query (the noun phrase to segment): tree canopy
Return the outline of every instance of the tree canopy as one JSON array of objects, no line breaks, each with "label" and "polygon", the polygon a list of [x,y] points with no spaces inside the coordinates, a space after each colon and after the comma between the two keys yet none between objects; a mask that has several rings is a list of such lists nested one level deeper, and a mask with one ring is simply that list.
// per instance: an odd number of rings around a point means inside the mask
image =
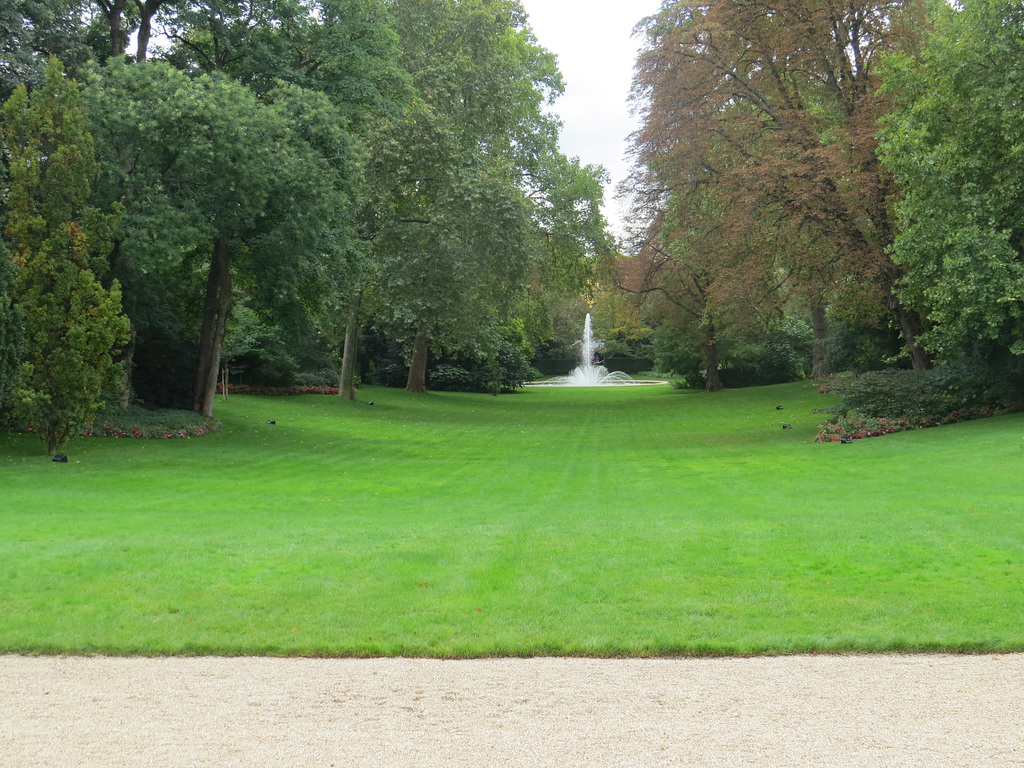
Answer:
[{"label": "tree canopy", "polygon": [[914,47],[918,28],[916,5],[900,0],[870,0],[843,4],[794,1],[785,3],[671,2],[640,26],[647,42],[638,60],[633,96],[644,122],[632,139],[636,168],[627,193],[633,198],[638,241],[656,244],[648,253],[674,252],[673,263],[682,258],[679,243],[690,243],[690,258],[700,249],[711,294],[742,292],[780,272],[787,276],[787,288],[799,290],[819,314],[827,303],[837,315],[858,316],[889,313],[899,327],[914,367],[926,367],[930,362],[916,340],[921,330],[919,317],[900,302],[894,288],[900,273],[887,254],[895,232],[891,209],[896,189],[877,157],[877,122],[889,106],[878,94],[883,56]]},{"label": "tree canopy", "polygon": [[1017,3],[994,0],[969,0],[955,7],[934,8],[934,25],[920,58],[905,55],[892,61],[888,89],[897,99],[897,109],[887,122],[883,145],[884,159],[906,192],[898,205],[900,227],[891,253],[905,273],[898,290],[905,301],[926,316],[931,326],[922,341],[941,358],[952,360],[981,340],[1024,355],[1024,209],[1021,205],[1021,191],[1024,187],[1024,109],[1019,98],[1024,86],[1024,9]]}]

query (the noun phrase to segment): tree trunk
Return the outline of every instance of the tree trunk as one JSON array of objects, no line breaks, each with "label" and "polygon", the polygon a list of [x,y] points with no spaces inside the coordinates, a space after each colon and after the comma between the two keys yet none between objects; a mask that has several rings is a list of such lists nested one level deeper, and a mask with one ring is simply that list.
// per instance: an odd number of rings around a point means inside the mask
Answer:
[{"label": "tree trunk", "polygon": [[141,62],[147,60],[149,43],[152,30],[152,19],[165,0],[134,0],[139,13],[139,24],[137,42],[136,61]]},{"label": "tree trunk", "polygon": [[934,367],[932,358],[918,343],[917,338],[923,330],[921,319],[917,312],[906,308],[899,302],[895,302],[893,313],[901,330],[907,351],[914,370],[926,370]]},{"label": "tree trunk", "polygon": [[719,374],[720,363],[717,345],[717,337],[714,323],[706,324],[705,349],[704,353],[707,375],[706,390],[712,392],[716,392],[720,391],[724,388]]},{"label": "tree trunk", "polygon": [[423,393],[427,392],[425,381],[429,343],[428,335],[425,329],[421,328],[417,333],[413,347],[413,354],[407,381],[406,391],[414,393]]},{"label": "tree trunk", "polygon": [[199,359],[194,388],[193,410],[211,418],[212,414],[220,365],[220,353],[226,328],[227,316],[230,308],[231,290],[230,260],[226,245],[220,240],[215,240],[207,283],[200,343]]},{"label": "tree trunk", "polygon": [[112,52],[112,56],[116,57],[124,54],[128,41],[128,34],[123,26],[123,18],[124,10],[127,0],[99,0],[99,4],[108,26]]},{"label": "tree trunk", "polygon": [[810,376],[811,380],[820,380],[826,378],[828,374],[825,363],[829,330],[829,321],[824,302],[817,296],[812,298],[811,313],[812,338],[812,370]]},{"label": "tree trunk", "polygon": [[344,342],[343,357],[338,396],[352,400],[357,396],[354,382],[359,330],[358,301],[353,301],[350,307]]},{"label": "tree trunk", "polygon": [[120,362],[124,365],[121,382],[120,405],[122,409],[127,409],[130,404],[132,389],[131,381],[132,381],[131,375],[137,336],[137,330],[134,323],[130,321],[129,330],[129,340],[122,353]]},{"label": "tree trunk", "polygon": [[137,41],[136,61],[141,62],[146,61],[148,53],[148,45],[151,34],[151,17],[143,15],[140,20]]}]

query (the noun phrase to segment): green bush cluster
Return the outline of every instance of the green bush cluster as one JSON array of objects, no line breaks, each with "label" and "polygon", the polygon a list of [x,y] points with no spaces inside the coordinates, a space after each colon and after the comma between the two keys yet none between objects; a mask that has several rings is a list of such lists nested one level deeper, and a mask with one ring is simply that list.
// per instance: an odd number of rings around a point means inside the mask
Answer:
[{"label": "green bush cluster", "polygon": [[988,407],[1009,407],[999,402],[981,376],[964,368],[944,366],[929,370],[902,370],[872,371],[849,377],[832,379],[827,386],[828,390],[841,396],[837,404],[826,411],[837,417],[843,417],[852,412],[878,418],[897,419],[919,419],[927,416],[942,417],[958,410]]},{"label": "green bush cluster", "polygon": [[462,360],[437,364],[428,371],[428,388],[439,391],[480,392],[495,394],[512,392],[521,387],[528,381],[538,377],[539,373],[531,365],[529,359],[521,347],[507,340],[501,340],[495,356],[481,360]]},{"label": "green bush cluster", "polygon": [[819,427],[818,442],[826,442],[846,437],[870,437],[897,431],[935,426],[1020,410],[1020,404],[1004,399],[1004,382],[989,379],[983,366],[947,365],[928,370],[900,370],[870,371],[854,376],[833,378],[821,389],[841,396],[835,405],[820,412],[831,414],[826,423]]},{"label": "green bush cluster", "polygon": [[[810,326],[795,318],[788,318],[771,330],[762,338],[747,342],[726,338],[719,340],[720,377],[724,387],[735,388],[785,383],[802,379],[810,372],[812,355],[812,336]],[[669,330],[655,335],[654,350],[656,370],[664,375],[681,379],[688,388],[704,388],[706,378],[702,353],[702,343]]]}]

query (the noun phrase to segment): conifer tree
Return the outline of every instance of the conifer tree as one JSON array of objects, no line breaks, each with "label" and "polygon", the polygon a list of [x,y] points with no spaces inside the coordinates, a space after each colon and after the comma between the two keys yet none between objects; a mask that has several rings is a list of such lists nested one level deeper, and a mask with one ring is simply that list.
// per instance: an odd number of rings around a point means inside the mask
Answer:
[{"label": "conifer tree", "polygon": [[7,211],[6,233],[18,272],[13,295],[24,321],[25,359],[20,368],[20,380],[11,396],[14,415],[31,425],[51,453],[60,450],[82,427],[92,423],[102,390],[117,380],[113,354],[126,340],[129,322],[121,313],[120,290],[116,281],[109,290],[102,286],[89,264],[90,248],[99,248],[110,220],[86,206],[91,182],[98,170],[76,83],[65,78],[59,61],[51,59],[46,69],[45,84],[31,94],[21,85],[3,107],[3,137],[11,175],[4,194]]}]

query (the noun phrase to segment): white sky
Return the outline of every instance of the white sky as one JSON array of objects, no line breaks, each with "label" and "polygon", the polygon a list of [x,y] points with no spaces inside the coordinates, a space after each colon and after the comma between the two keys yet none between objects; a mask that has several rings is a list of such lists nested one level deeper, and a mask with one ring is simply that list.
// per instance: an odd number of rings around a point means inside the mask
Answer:
[{"label": "white sky", "polygon": [[600,164],[610,173],[612,183],[606,188],[604,212],[615,233],[621,234],[621,216],[618,203],[614,199],[615,187],[628,174],[629,166],[625,154],[628,136],[637,126],[630,116],[627,101],[639,40],[630,37],[634,26],[643,18],[656,12],[660,6],[660,0],[520,0],[540,45],[558,56],[559,68],[565,80],[565,94],[555,103],[555,111],[563,121],[561,149],[568,156],[578,156],[583,164]]}]

